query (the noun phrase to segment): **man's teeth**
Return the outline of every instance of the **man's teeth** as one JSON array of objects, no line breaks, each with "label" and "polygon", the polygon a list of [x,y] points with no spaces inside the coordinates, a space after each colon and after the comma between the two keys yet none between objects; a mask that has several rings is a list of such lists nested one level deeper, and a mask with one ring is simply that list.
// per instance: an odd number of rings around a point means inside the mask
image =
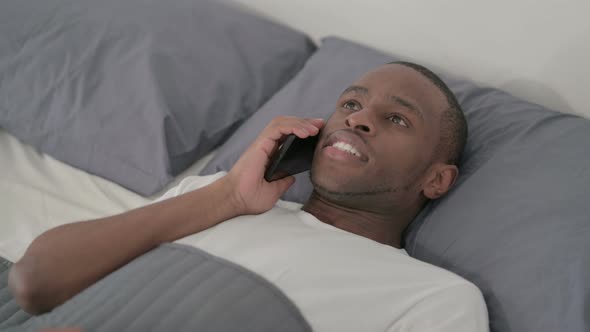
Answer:
[{"label": "man's teeth", "polygon": [[336,143],[332,145],[334,147],[342,151],[347,152],[354,155],[358,157],[361,157],[361,154],[351,145],[347,143],[341,142],[336,142]]}]

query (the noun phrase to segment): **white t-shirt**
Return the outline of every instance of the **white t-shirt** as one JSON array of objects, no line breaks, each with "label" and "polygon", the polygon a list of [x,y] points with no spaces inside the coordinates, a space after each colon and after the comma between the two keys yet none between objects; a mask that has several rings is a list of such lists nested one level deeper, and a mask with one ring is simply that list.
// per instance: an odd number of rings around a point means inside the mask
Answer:
[{"label": "white t-shirt", "polygon": [[[340,229],[322,222],[309,213],[301,210],[301,204],[279,201],[272,210],[260,215],[243,216],[228,220],[202,232],[181,239],[176,242],[193,246],[240,265],[258,274],[278,287],[295,303],[315,331],[407,331],[428,332],[441,331],[464,332],[488,331],[488,318],[485,303],[479,289],[469,282],[450,272],[410,257],[406,252]],[[186,178],[176,187],[167,192],[160,200],[179,195],[206,185],[226,174],[222,172],[210,176]]]}]

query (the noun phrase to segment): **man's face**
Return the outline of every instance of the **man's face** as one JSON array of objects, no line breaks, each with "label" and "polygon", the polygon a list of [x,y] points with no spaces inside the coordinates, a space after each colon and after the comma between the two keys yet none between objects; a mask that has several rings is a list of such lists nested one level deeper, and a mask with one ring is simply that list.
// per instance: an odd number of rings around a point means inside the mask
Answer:
[{"label": "man's face", "polygon": [[311,179],[316,190],[323,195],[338,200],[354,201],[366,206],[369,201],[373,205],[389,206],[394,202],[406,199],[414,200],[418,199],[424,175],[431,164],[439,134],[439,121],[442,111],[448,107],[445,97],[437,87],[421,74],[412,69],[402,65],[390,64],[378,68],[366,74],[343,92],[337,103],[336,109],[322,130],[318,145],[315,151],[311,174]]}]

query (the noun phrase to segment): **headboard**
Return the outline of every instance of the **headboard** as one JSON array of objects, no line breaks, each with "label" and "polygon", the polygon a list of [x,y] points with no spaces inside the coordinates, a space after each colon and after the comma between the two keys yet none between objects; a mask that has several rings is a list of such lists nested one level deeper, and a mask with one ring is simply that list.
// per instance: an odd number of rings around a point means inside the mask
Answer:
[{"label": "headboard", "polygon": [[421,1],[375,0],[355,1],[317,0],[284,1],[264,0],[235,0],[257,12],[275,19],[310,35],[316,40],[329,35],[344,37],[399,56],[410,58],[437,71],[455,74],[472,80],[480,84],[497,87],[524,99],[564,112],[578,114],[590,118],[590,65],[583,59],[590,59],[590,20],[586,19],[590,11],[590,2],[582,0],[559,1],[555,0],[485,1],[456,0],[452,1]]}]

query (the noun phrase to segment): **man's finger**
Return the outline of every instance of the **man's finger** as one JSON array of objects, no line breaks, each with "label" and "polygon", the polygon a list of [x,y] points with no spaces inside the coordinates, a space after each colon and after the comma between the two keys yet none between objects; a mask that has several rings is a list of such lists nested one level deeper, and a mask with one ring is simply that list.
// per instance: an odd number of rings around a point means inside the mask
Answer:
[{"label": "man's finger", "polygon": [[268,129],[272,128],[291,127],[300,127],[305,128],[311,132],[314,132],[319,129],[324,125],[324,120],[320,118],[306,118],[284,117],[277,117],[271,121],[267,127]]},{"label": "man's finger", "polygon": [[304,119],[300,119],[302,125],[313,135],[319,132],[319,130],[323,127],[324,123],[323,119],[318,118],[312,119],[314,118],[308,118]]},{"label": "man's finger", "polygon": [[324,124],[324,120],[319,118],[315,119],[305,119],[285,116],[276,118],[272,121],[267,126],[253,144],[252,148],[261,149],[270,157],[289,134],[294,134],[300,138],[305,138],[317,135]]},{"label": "man's finger", "polygon": [[285,123],[281,123],[274,129],[277,130],[283,135],[295,134],[299,137],[303,138],[314,135],[318,133],[320,128],[323,126],[323,122],[317,120],[311,121],[303,119],[299,119],[296,121],[292,121]]},{"label": "man's finger", "polygon": [[325,122],[324,119],[320,118],[307,118],[306,120],[310,122],[312,124],[318,129],[321,129],[323,126]]}]

